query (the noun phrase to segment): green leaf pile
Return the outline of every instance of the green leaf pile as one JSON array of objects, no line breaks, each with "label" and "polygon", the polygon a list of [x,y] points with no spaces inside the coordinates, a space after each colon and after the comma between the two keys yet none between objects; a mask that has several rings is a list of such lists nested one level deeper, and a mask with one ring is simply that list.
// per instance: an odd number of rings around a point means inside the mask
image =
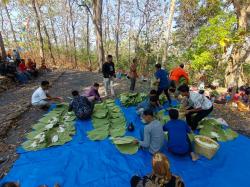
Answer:
[{"label": "green leaf pile", "polygon": [[114,100],[106,100],[104,103],[96,104],[94,110],[92,117],[93,127],[94,125],[94,130],[88,132],[88,138],[94,141],[99,140],[103,140],[107,138],[109,136],[114,137],[118,137],[123,136],[126,132],[126,121],[123,114],[118,106],[116,106]]},{"label": "green leaf pile", "polygon": [[165,115],[165,110],[163,109],[164,110],[160,110],[157,114],[156,116],[159,121],[160,121],[162,125],[165,125],[170,119],[169,115]]},{"label": "green leaf pile", "polygon": [[138,151],[139,145],[134,145],[133,142],[135,139],[135,138],[130,136],[127,136],[123,137],[113,138],[112,140],[116,147],[121,153],[126,154],[130,154],[130,155],[134,154]]},{"label": "green leaf pile", "polygon": [[148,97],[147,94],[143,93],[124,93],[120,95],[120,100],[122,104],[122,105],[126,107],[135,106],[143,101]]},{"label": "green leaf pile", "polygon": [[47,114],[42,118],[37,123],[33,125],[33,131],[29,133],[26,135],[27,141],[25,141],[22,145],[25,150],[33,151],[57,145],[62,145],[72,140],[72,137],[75,133],[75,129],[74,124],[75,116],[73,112],[68,112],[68,105],[66,104],[62,104],[58,106],[58,107]]},{"label": "green leaf pile", "polygon": [[226,129],[222,128],[224,127],[214,119],[210,118],[205,118],[200,122],[198,127],[200,130],[200,135],[208,136],[209,137],[218,140],[216,141],[220,141],[224,142],[227,141],[232,140],[238,137],[238,134],[234,131],[228,128]]}]

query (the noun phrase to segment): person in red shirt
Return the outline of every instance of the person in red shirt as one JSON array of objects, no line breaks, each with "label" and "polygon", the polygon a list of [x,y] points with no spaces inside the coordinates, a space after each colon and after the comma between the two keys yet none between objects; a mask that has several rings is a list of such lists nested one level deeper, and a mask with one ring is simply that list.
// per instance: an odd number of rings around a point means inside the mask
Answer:
[{"label": "person in red shirt", "polygon": [[189,80],[188,74],[187,73],[184,69],[184,64],[180,64],[180,66],[172,70],[172,72],[170,74],[170,80],[177,85],[181,84],[180,80],[183,78],[185,79],[185,83],[188,84]]},{"label": "person in red shirt", "polygon": [[27,68],[25,64],[25,60],[23,59],[22,58],[21,62],[18,67],[18,71],[23,74],[30,80],[31,80],[31,75],[27,70]]}]

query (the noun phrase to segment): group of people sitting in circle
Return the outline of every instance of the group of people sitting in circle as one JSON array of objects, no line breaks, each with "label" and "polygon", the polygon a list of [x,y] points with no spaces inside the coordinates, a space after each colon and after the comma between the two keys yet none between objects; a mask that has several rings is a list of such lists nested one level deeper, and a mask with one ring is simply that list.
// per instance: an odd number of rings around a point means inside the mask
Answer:
[{"label": "group of people sitting in circle", "polygon": [[26,59],[22,59],[18,51],[14,49],[12,56],[9,52],[4,60],[1,55],[0,58],[0,75],[5,76],[10,78],[15,82],[17,82],[21,84],[26,84],[30,80],[37,77],[39,73],[42,73],[50,71],[46,66],[45,63],[42,63],[41,67],[38,69],[35,61],[30,58],[27,59],[27,63],[25,60]]}]

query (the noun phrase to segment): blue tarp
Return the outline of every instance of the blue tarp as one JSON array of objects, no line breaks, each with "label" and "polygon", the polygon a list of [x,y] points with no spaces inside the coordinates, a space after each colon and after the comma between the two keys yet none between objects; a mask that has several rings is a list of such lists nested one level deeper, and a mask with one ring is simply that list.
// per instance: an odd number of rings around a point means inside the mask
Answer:
[{"label": "blue tarp", "polygon": [[[34,152],[29,152],[19,149],[20,157],[14,164],[12,169],[8,174],[1,182],[12,181],[19,181],[22,187],[36,187],[45,183],[51,187],[57,182],[64,187],[93,187],[97,186],[108,187],[130,187],[130,177],[134,175],[144,175],[151,172],[151,160],[152,156],[147,152],[141,150],[134,155],[121,155],[109,139],[102,141],[94,142],[89,140],[86,136],[87,131],[92,129],[91,121],[76,121],[76,126],[77,132],[72,141],[62,146],[53,147]],[[189,157],[177,157],[172,155],[166,151],[166,147],[164,147],[164,152],[169,158],[172,172],[182,177],[187,187],[250,187],[250,164],[249,160],[250,156],[250,139],[241,135],[235,140],[224,143],[221,143],[221,148],[212,160],[208,160],[203,157],[196,162],[192,162]],[[135,113],[135,108],[122,108],[128,122],[133,121],[137,129],[132,133],[126,133],[136,137],[140,136],[140,128],[144,127]]]}]

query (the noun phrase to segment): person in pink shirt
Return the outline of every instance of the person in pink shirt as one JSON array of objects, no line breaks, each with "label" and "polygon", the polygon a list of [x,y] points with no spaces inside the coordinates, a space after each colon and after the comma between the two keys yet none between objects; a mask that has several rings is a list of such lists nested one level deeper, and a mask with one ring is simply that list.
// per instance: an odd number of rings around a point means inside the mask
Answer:
[{"label": "person in pink shirt", "polygon": [[101,100],[101,98],[99,92],[98,93],[99,87],[100,85],[98,83],[94,83],[94,85],[87,90],[84,94],[84,96],[85,96],[87,97],[89,101],[94,102],[100,102]]}]

